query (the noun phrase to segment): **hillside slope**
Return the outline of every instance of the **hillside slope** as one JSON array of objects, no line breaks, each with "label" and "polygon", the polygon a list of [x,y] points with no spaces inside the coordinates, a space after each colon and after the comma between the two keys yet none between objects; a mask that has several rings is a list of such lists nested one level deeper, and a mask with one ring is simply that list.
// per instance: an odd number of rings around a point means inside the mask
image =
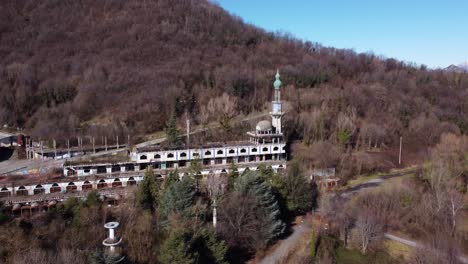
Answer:
[{"label": "hillside slope", "polygon": [[64,138],[84,129],[88,133],[147,133],[161,129],[172,112],[179,116],[189,111],[194,117],[211,98],[219,96],[224,92],[237,99],[236,113],[258,110],[270,99],[272,78],[277,67],[281,69],[286,96],[292,103],[291,122],[297,122],[299,130],[290,132],[301,137],[314,109],[327,107],[327,136],[334,136],[339,113],[354,113],[354,123],[359,128],[364,123],[390,126],[382,132],[389,137],[409,130],[412,120],[418,119],[419,125],[413,125],[416,134],[442,122],[451,131],[468,131],[467,113],[468,79],[467,74],[449,73],[410,66],[392,59],[383,59],[370,54],[357,54],[352,51],[321,47],[315,43],[303,42],[284,34],[273,34],[247,24],[206,0],[101,1],[81,0],[50,0],[40,1],[26,0],[22,1],[6,1],[0,8],[0,75],[0,122],[11,126],[26,127],[36,136],[47,138]]}]

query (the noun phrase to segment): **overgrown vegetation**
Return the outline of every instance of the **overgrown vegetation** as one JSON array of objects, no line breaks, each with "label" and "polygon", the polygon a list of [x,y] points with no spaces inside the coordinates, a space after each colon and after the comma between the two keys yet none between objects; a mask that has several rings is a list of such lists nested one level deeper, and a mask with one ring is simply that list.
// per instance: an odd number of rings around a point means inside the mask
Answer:
[{"label": "overgrown vegetation", "polygon": [[[190,172],[180,179],[177,173],[172,173],[163,180],[157,179],[152,170],[148,170],[135,193],[134,199],[130,197],[116,207],[108,207],[103,204],[97,192],[91,192],[85,201],[72,198],[43,214],[39,214],[29,220],[6,219],[0,226],[0,262],[5,263],[73,263],[112,263],[112,259],[102,252],[102,240],[106,235],[103,225],[106,221],[115,220],[121,222],[121,228],[117,232],[123,236],[123,248],[129,263],[240,263],[248,259],[256,252],[264,249],[284,235],[292,215],[302,213],[304,208],[313,209],[317,190],[311,187],[303,187],[293,190],[295,186],[309,186],[310,184],[296,165],[282,175],[277,174],[269,167],[264,166],[257,171],[247,171],[242,175],[237,175],[235,165],[231,165],[234,172],[227,174],[198,177],[197,163],[193,162]],[[301,201],[301,207],[285,205],[296,202],[299,197],[310,197]],[[218,210],[216,228],[214,224],[214,207]]]}]

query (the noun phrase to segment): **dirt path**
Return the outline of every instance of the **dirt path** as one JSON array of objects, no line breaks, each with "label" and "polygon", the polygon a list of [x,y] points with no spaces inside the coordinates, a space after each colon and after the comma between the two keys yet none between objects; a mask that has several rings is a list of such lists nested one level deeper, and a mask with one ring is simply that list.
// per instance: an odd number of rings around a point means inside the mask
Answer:
[{"label": "dirt path", "polygon": [[[276,263],[286,256],[299,240],[304,233],[311,231],[311,227],[307,226],[307,225],[303,223],[293,228],[293,233],[287,238],[278,242],[280,244],[268,255],[264,257],[260,263],[263,264],[272,264]],[[415,172],[412,170],[404,172],[388,174],[376,179],[369,180],[354,187],[344,191],[340,194],[342,197],[349,198],[353,195],[365,190],[377,187],[384,183],[388,180],[396,177],[400,177]]]},{"label": "dirt path", "polygon": [[297,243],[304,234],[312,230],[311,226],[304,223],[299,224],[293,227],[293,232],[290,236],[283,240],[279,241],[280,244],[275,249],[271,254],[263,258],[259,263],[262,264],[273,264],[277,263],[286,256]]}]

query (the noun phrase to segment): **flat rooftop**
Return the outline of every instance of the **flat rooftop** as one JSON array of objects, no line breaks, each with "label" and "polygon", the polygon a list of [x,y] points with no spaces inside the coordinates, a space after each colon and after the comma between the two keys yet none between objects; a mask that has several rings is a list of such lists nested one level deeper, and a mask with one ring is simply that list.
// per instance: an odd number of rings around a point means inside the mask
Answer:
[{"label": "flat rooftop", "polygon": [[230,142],[217,142],[191,145],[188,147],[184,144],[180,146],[172,147],[165,146],[159,145],[150,146],[138,148],[137,149],[138,152],[164,151],[173,150],[195,149],[210,148],[232,147],[237,146],[250,146],[255,145],[255,144],[249,141],[232,141]]}]

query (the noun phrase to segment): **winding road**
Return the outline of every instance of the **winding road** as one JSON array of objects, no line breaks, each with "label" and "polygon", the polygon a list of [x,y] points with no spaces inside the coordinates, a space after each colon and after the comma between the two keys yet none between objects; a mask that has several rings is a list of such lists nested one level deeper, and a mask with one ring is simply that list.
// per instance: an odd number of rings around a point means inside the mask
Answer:
[{"label": "winding road", "polygon": [[[312,230],[312,228],[304,223],[293,227],[293,233],[287,238],[278,242],[279,244],[274,250],[260,261],[261,264],[273,264],[277,263],[287,256],[288,254],[299,241],[304,234]],[[390,179],[407,175],[415,172],[417,168],[414,169],[385,175],[379,178],[370,180],[353,187],[345,190],[339,194],[342,197],[349,198],[353,195],[362,191],[378,187]],[[416,241],[405,239],[388,233],[384,233],[386,238],[414,248],[418,247],[423,248],[426,246]],[[458,256],[459,260],[464,264],[468,264],[468,257],[464,256]]]}]

